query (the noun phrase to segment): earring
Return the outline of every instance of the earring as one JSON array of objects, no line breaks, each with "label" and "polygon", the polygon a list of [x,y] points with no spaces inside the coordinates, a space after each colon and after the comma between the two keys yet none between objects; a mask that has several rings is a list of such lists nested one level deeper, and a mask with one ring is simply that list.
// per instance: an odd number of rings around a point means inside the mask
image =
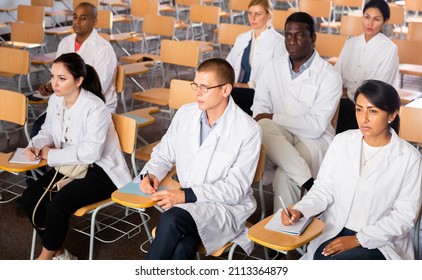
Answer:
[{"label": "earring", "polygon": [[388,123],[391,124],[391,120],[389,120]]}]

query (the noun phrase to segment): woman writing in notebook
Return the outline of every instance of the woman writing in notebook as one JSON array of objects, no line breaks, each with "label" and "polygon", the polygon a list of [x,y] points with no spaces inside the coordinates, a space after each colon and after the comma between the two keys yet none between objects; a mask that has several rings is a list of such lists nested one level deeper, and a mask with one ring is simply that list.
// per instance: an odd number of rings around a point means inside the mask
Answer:
[{"label": "woman writing in notebook", "polygon": [[251,115],[252,113],[250,109],[253,102],[254,92],[255,85],[261,74],[263,69],[272,58],[280,56],[287,53],[284,42],[284,37],[273,28],[270,23],[272,16],[272,5],[270,0],[251,0],[248,6],[248,19],[252,30],[241,34],[237,37],[234,45],[226,59],[231,64],[235,71],[235,85],[231,94],[237,104],[245,111]]},{"label": "woman writing in notebook", "polygon": [[51,83],[55,93],[50,97],[47,109],[47,118],[38,134],[32,140],[32,144],[25,151],[27,158],[32,159],[39,157],[46,159],[49,166],[56,167],[69,166],[89,166],[86,175],[82,178],[72,180],[59,191],[48,193],[40,200],[45,192],[45,188],[61,179],[64,175],[52,168],[24,191],[21,201],[26,213],[42,239],[42,250],[37,259],[44,260],[50,259],[63,260],[77,259],[62,247],[68,230],[70,216],[78,209],[84,206],[110,198],[111,193],[131,180],[131,176],[120,148],[119,140],[113,124],[111,116],[104,101],[98,76],[93,67],[86,65],[81,57],[75,53],[68,53],[60,56],[54,61],[51,70]]},{"label": "woman writing in notebook", "polygon": [[326,230],[309,244],[307,254],[302,257],[306,259],[325,259],[329,260],[340,259],[414,259],[414,253],[410,233],[421,205],[422,166],[420,153],[410,144],[398,137],[400,100],[397,91],[390,85],[377,80],[368,80],[357,89],[354,99],[356,105],[355,114],[360,129],[347,131],[336,136],[330,146],[322,163],[318,176],[311,189],[292,209],[288,209],[289,215],[282,211],[281,220],[284,225],[290,225],[303,216],[310,217],[322,213],[320,219],[326,223]]}]

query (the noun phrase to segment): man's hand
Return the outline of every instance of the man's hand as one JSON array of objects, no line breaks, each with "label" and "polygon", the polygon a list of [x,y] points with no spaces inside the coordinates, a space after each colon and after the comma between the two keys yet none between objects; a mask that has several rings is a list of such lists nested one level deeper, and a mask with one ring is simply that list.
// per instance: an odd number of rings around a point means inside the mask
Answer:
[{"label": "man's hand", "polygon": [[261,113],[263,114],[258,114],[255,118],[256,121],[258,121],[262,119],[267,118],[272,120],[273,116],[272,112],[271,114],[269,113]]},{"label": "man's hand", "polygon": [[39,91],[41,95],[47,96],[53,93],[53,89],[51,83],[46,83],[48,84],[43,84],[39,87],[38,91]]},{"label": "man's hand", "polygon": [[185,193],[183,190],[179,189],[180,190],[166,190],[158,191],[152,194],[151,197],[152,201],[157,201],[157,205],[164,209],[164,210],[172,208],[174,205],[179,204],[185,203]]},{"label": "man's hand", "polygon": [[[140,181],[139,185],[139,189],[146,194],[152,194],[156,192],[158,188],[159,184],[159,182],[156,176],[152,174],[148,174],[148,176],[146,176]],[[150,179],[152,181],[152,185],[150,181]]]}]

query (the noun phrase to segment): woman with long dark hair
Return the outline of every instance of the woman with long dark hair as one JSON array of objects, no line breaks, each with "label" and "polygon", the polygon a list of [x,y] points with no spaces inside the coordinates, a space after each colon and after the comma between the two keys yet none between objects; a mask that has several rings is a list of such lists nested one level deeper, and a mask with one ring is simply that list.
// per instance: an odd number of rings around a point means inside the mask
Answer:
[{"label": "woman with long dark hair", "polygon": [[[43,247],[38,259],[70,260],[77,259],[62,247],[68,230],[70,217],[78,208],[109,198],[111,193],[131,180],[131,176],[120,148],[119,140],[112,121],[111,115],[105,104],[98,75],[93,67],[85,64],[82,58],[77,53],[68,53],[62,55],[55,60],[51,69],[51,82],[54,92],[49,101],[46,120],[38,134],[32,140],[30,146],[26,149],[25,154],[29,159],[35,159],[39,157],[47,160],[48,165],[54,167],[26,189],[22,196],[22,204],[31,222],[41,237]],[[86,174],[77,179],[62,180],[65,173],[65,166],[69,166],[74,169],[79,168],[88,168]],[[46,193],[46,188],[55,184],[60,180],[61,189]]]}]

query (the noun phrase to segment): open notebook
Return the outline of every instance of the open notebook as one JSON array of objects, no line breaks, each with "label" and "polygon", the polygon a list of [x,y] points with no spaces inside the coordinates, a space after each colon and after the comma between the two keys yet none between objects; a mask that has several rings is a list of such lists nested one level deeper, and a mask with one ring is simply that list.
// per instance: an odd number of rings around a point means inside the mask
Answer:
[{"label": "open notebook", "polygon": [[282,209],[280,208],[269,221],[265,226],[265,229],[276,231],[289,234],[296,235],[301,235],[312,221],[315,217],[308,218],[310,219],[303,218],[298,221],[292,225],[288,226],[284,226],[281,222],[281,213]]},{"label": "open notebook", "polygon": [[34,160],[27,159],[25,155],[24,154],[25,148],[16,148],[18,149],[14,152],[12,154],[9,160],[9,163],[28,164],[39,164],[41,160],[41,158]]}]

